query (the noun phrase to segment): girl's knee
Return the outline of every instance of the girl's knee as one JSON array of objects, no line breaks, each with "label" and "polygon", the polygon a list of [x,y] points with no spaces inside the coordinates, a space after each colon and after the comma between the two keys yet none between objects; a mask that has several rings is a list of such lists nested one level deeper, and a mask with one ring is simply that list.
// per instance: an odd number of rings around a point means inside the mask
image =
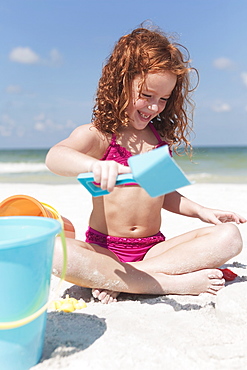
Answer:
[{"label": "girl's knee", "polygon": [[223,240],[224,248],[229,248],[229,252],[234,256],[238,254],[242,251],[243,244],[241,235],[239,230],[237,226],[231,223],[226,223],[228,224],[223,224],[219,225],[220,227],[221,237]]}]

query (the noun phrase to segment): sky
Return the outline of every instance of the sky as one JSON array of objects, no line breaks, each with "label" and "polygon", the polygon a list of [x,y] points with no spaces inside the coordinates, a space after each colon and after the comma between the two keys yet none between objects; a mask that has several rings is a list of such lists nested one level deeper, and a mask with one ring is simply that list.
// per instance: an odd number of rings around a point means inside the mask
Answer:
[{"label": "sky", "polygon": [[146,20],[159,27],[168,34],[176,37],[176,41],[188,48],[192,66],[199,70],[200,82],[193,96],[196,105],[194,117],[194,133],[192,145],[197,146],[234,146],[247,145],[247,0],[65,0],[1,0],[0,7],[0,149],[35,148],[48,148],[67,137],[75,127],[91,121],[95,94],[102,67],[117,40],[123,35],[130,32]]}]

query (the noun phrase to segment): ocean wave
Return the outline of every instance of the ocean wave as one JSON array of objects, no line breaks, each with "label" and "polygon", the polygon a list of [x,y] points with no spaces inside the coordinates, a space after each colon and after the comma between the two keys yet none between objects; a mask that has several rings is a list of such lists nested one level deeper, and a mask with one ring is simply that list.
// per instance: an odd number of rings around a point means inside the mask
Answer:
[{"label": "ocean wave", "polygon": [[192,182],[199,183],[247,183],[247,177],[246,173],[238,172],[237,174],[235,173],[224,173],[226,174],[220,173],[203,173],[191,174],[187,174],[188,179]]},{"label": "ocean wave", "polygon": [[200,179],[209,179],[215,176],[213,175],[215,174],[209,173],[199,173],[195,174],[188,174],[188,178],[191,180]]},{"label": "ocean wave", "polygon": [[21,162],[19,163],[7,162],[5,163],[1,163],[0,166],[0,174],[5,174],[24,173],[47,172],[49,171],[45,164],[43,163],[33,163]]}]

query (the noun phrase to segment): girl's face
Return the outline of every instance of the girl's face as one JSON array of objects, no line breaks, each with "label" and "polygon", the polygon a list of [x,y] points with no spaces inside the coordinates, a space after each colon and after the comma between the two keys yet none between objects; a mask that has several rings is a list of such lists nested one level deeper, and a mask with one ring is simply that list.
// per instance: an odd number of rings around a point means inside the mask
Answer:
[{"label": "girl's face", "polygon": [[143,86],[141,90],[141,77],[139,76],[135,77],[132,84],[132,91],[131,100],[127,108],[127,112],[130,119],[130,123],[135,129],[139,130],[144,129],[151,120],[163,111],[170,96],[176,84],[177,80],[177,76],[173,73],[169,71],[167,71],[160,73],[148,73]]}]

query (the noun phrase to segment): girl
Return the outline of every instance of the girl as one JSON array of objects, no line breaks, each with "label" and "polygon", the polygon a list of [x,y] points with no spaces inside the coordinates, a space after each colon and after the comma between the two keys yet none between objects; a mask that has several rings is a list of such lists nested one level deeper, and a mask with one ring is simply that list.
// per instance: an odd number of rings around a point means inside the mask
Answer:
[{"label": "girl", "polygon": [[[127,161],[131,156],[151,150],[163,144],[176,151],[179,145],[183,144],[187,153],[191,146],[186,137],[190,130],[190,121],[186,112],[186,106],[190,104],[189,91],[189,74],[191,70],[178,45],[172,44],[164,34],[158,30],[153,31],[143,28],[138,28],[128,35],[121,37],[104,68],[99,83],[93,115],[93,122],[76,128],[69,137],[53,147],[48,153],[46,163],[50,170],[57,174],[65,176],[75,176],[83,172],[93,172],[95,181],[104,189],[108,190],[110,194],[93,199],[93,208],[90,218],[85,242],[68,238],[68,266],[66,280],[72,283],[93,289],[93,296],[105,303],[115,301],[119,292],[146,294],[186,294],[197,295],[203,292],[215,294],[224,286],[223,273],[217,268],[242,251],[242,241],[238,228],[230,222],[243,223],[247,220],[234,213],[206,208],[189,200],[176,191],[167,195],[152,198],[138,185],[115,187],[117,175],[130,172]],[[162,209],[190,217],[196,217],[205,222],[216,225],[203,228],[167,240],[160,230]],[[54,273],[60,275],[62,261],[61,248],[56,246],[54,261]]]}]

